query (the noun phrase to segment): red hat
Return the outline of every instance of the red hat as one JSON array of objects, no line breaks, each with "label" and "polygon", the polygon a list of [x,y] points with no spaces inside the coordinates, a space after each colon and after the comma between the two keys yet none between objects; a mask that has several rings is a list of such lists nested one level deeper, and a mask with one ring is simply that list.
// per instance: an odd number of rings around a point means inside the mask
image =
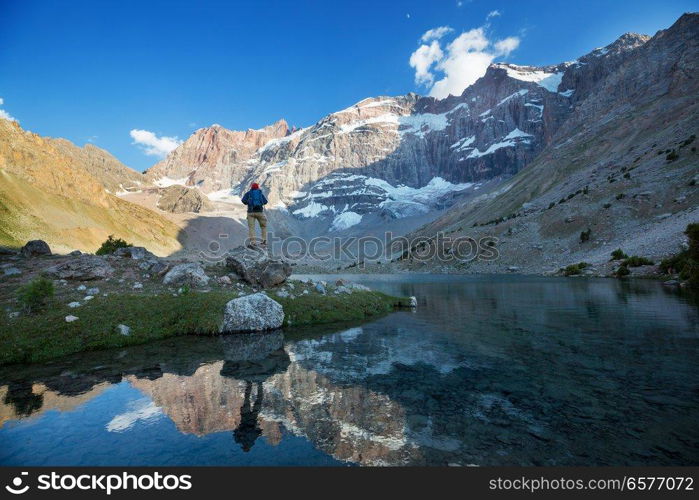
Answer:
[{"label": "red hat", "polygon": [[259,184],[257,183],[252,183],[251,185],[251,189],[259,189]]}]

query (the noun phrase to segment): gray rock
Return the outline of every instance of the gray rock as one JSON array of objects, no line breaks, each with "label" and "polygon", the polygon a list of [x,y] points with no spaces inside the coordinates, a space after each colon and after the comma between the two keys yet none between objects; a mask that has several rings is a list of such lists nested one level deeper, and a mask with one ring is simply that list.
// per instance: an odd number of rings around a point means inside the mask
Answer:
[{"label": "gray rock", "polygon": [[76,289],[76,290],[81,291],[86,291],[87,289],[88,288],[84,285],[79,285]]},{"label": "gray rock", "polygon": [[226,266],[238,275],[244,280],[253,285],[258,285],[264,288],[269,288],[281,284],[291,275],[292,269],[289,264],[279,259],[274,259],[264,250],[257,248],[250,248],[239,246],[229,252],[229,254],[226,258]]},{"label": "gray rock", "polygon": [[153,275],[161,277],[165,275],[170,268],[169,264],[160,260],[156,260],[150,268],[150,271]]},{"label": "gray rock", "polygon": [[326,290],[325,286],[321,283],[317,283],[315,286],[316,291],[321,294],[326,294]]},{"label": "gray rock", "polygon": [[334,293],[337,294],[348,294],[352,293],[352,290],[346,286],[342,285],[344,286],[338,286],[335,291]]},{"label": "gray rock", "polygon": [[209,278],[205,273],[203,268],[198,263],[186,263],[174,266],[165,276],[163,280],[163,284],[171,285],[207,286]]},{"label": "gray rock", "polygon": [[84,281],[100,279],[104,279],[112,275],[114,270],[104,259],[98,256],[88,255],[81,255],[67,262],[48,268],[45,272],[50,276],[58,279],[62,279]]},{"label": "gray rock", "polygon": [[49,245],[43,240],[31,240],[26,243],[22,248],[20,252],[23,257],[31,257],[43,255],[52,255]]},{"label": "gray rock", "polygon": [[289,292],[285,290],[280,290],[276,292],[276,295],[281,298],[288,298],[289,296]]},{"label": "gray rock", "polygon": [[76,250],[72,251],[67,255],[72,256],[78,256],[82,255],[82,252],[79,250]]},{"label": "gray rock", "polygon": [[118,248],[113,254],[114,256],[126,258],[130,258],[136,260],[146,259],[146,258],[155,260],[156,256],[143,247],[125,247],[123,248]]},{"label": "gray rock", "polygon": [[117,324],[117,330],[121,335],[125,336],[129,336],[131,332],[131,328],[128,326],[123,324],[119,324],[118,326]]},{"label": "gray rock", "polygon": [[87,289],[86,293],[88,294],[86,295],[90,295],[94,296],[99,294],[100,293],[100,289],[97,287],[93,287],[88,289]]},{"label": "gray rock", "polygon": [[510,266],[506,269],[511,272],[516,272],[520,270],[521,269],[517,266]]},{"label": "gray rock", "polygon": [[93,299],[95,297],[91,295],[88,295],[83,298],[84,301],[89,301]]},{"label": "gray rock", "polygon": [[282,305],[261,292],[231,300],[225,305],[224,318],[221,328],[222,333],[244,332],[270,330],[282,327],[284,316]]},{"label": "gray rock", "polygon": [[222,276],[217,279],[218,283],[222,285],[230,285],[232,282],[230,277],[228,276]]},{"label": "gray rock", "polygon": [[143,284],[139,282],[135,282],[132,288],[135,289],[141,289],[143,288]]},{"label": "gray rock", "polygon": [[349,283],[347,286],[354,291],[370,291],[372,290],[368,287],[360,284],[354,283]]},{"label": "gray rock", "polygon": [[681,283],[677,280],[671,279],[673,280],[668,280],[664,282],[663,283],[664,286],[679,286],[680,284]]},{"label": "gray rock", "polygon": [[16,311],[14,312],[10,312],[8,315],[8,316],[10,319],[14,319],[20,316],[20,312]]},{"label": "gray rock", "polygon": [[8,267],[4,269],[4,275],[6,276],[19,275],[23,272],[21,270],[15,267]]},{"label": "gray rock", "polygon": [[76,308],[81,306],[81,303],[76,301],[66,304],[71,308]]},{"label": "gray rock", "polygon": [[73,315],[68,315],[65,317],[65,321],[70,323],[71,322],[77,321],[79,318]]}]

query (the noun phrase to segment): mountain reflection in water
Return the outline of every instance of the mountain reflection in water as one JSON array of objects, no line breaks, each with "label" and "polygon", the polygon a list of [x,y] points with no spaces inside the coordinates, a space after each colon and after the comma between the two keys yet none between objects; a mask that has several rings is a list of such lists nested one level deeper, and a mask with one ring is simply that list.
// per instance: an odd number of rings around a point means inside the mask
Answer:
[{"label": "mountain reflection in water", "polygon": [[390,293],[419,296],[420,306],[416,312],[399,312],[360,326],[330,327],[214,338],[184,337],[131,348],[83,354],[42,365],[6,367],[0,374],[0,463],[8,465],[248,464],[369,465],[509,465],[642,465],[698,464],[699,440],[698,311],[695,297],[665,291],[657,282],[625,283],[610,280],[496,279],[433,277],[368,277],[366,283]]}]

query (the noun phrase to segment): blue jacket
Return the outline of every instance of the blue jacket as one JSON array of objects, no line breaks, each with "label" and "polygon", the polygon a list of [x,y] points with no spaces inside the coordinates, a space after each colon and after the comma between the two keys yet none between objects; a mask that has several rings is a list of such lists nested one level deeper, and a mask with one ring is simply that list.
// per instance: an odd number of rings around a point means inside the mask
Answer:
[{"label": "blue jacket", "polygon": [[251,189],[244,195],[242,199],[242,203],[247,205],[247,213],[256,212],[263,212],[263,206],[268,203],[268,202],[261,190],[257,189]]}]

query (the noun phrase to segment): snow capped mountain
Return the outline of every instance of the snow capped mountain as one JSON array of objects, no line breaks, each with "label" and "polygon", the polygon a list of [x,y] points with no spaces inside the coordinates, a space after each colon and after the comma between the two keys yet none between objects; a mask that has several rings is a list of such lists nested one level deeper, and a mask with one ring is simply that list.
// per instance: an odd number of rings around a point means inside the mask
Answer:
[{"label": "snow capped mountain", "polygon": [[339,231],[361,224],[365,214],[374,213],[390,218],[413,217],[447,207],[461,196],[474,191],[483,183],[506,179],[526,166],[547,146],[560,126],[575,110],[575,104],[589,94],[596,84],[649,37],[627,34],[608,46],[594,51],[576,61],[541,67],[493,64],[482,77],[460,95],[439,99],[409,94],[404,96],[367,98],[343,110],[327,115],[309,127],[291,131],[283,120],[263,129],[238,132],[215,126],[199,130],[147,174],[157,186],[180,184],[198,188],[215,201],[237,201],[252,181],[260,183],[268,194],[270,205],[300,221],[318,218],[330,220],[329,231]]}]

